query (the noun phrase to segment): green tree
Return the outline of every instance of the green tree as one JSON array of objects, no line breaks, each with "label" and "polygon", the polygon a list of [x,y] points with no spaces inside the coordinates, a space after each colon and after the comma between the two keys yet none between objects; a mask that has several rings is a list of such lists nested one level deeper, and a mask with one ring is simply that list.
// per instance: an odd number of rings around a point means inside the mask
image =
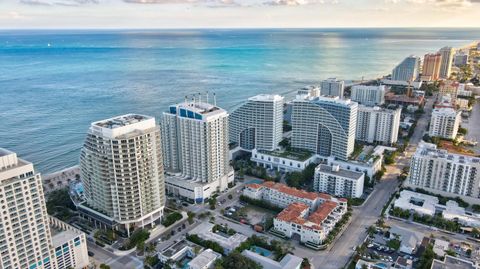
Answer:
[{"label": "green tree", "polygon": [[194,221],[195,213],[190,211],[187,212],[188,220],[189,224],[192,224]]},{"label": "green tree", "polygon": [[223,268],[228,269],[261,269],[262,267],[261,265],[244,256],[239,253],[236,252],[232,252],[224,258],[222,264]]},{"label": "green tree", "polygon": [[107,265],[102,263],[102,265],[101,263],[99,268],[102,269],[111,269],[111,267]]},{"label": "green tree", "polygon": [[434,258],[435,258],[435,254],[433,250],[433,245],[429,244],[420,258],[419,263],[417,268],[422,269],[430,269]]},{"label": "green tree", "polygon": [[301,266],[303,268],[310,268],[310,263],[308,259],[309,258],[304,257],[306,258],[303,258]]},{"label": "green tree", "polygon": [[175,211],[166,216],[162,223],[165,227],[167,227],[173,224],[179,220],[182,219],[182,215],[178,212]]},{"label": "green tree", "polygon": [[471,232],[471,235],[476,238],[478,238],[480,236],[480,232],[477,228],[473,228]]}]

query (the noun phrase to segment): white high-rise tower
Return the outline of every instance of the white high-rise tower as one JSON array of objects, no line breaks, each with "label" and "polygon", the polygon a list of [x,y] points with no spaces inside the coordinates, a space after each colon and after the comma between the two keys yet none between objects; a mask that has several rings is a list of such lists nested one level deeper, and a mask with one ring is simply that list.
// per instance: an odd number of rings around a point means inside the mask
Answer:
[{"label": "white high-rise tower", "polygon": [[0,211],[1,222],[0,220],[0,268],[4,269],[29,268],[57,268],[55,262],[47,212],[40,174],[35,172],[32,163],[19,159],[15,153],[0,148],[0,205],[2,208]]},{"label": "white high-rise tower", "polygon": [[261,150],[275,150],[282,139],[283,117],[283,97],[279,95],[262,94],[249,98],[248,101],[238,108],[230,115],[229,128],[230,142],[235,142],[242,148],[246,150],[251,150],[255,148]]},{"label": "white high-rise tower", "polygon": [[168,111],[163,113],[162,126],[162,137],[164,141],[163,148],[165,169],[173,176],[167,177],[167,191],[174,194],[191,200],[200,203],[207,199],[215,192],[225,190],[233,179],[233,171],[229,164],[228,127],[228,112],[215,105],[198,101],[192,101],[170,106]]},{"label": "white high-rise tower", "polygon": [[84,185],[87,205],[80,205],[81,211],[89,217],[106,226],[124,231],[129,234],[131,228],[153,225],[154,221],[160,221],[162,216],[165,203],[165,189],[163,163],[160,135],[160,130],[153,117],[134,114],[128,114],[92,123],[83,146],[80,159],[81,173],[81,179]]}]

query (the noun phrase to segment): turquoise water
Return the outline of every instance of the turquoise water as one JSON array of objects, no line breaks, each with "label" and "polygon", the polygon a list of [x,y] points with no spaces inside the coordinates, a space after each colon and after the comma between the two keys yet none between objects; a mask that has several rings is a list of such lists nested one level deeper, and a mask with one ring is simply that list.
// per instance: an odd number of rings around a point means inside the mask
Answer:
[{"label": "turquoise water", "polygon": [[389,266],[384,263],[376,263],[375,266],[379,268],[389,268],[387,267]]},{"label": "turquoise water", "polygon": [[250,249],[253,251],[265,257],[270,257],[272,254],[272,252],[264,248],[256,246],[254,246]]},{"label": "turquoise water", "polygon": [[216,92],[219,105],[231,109],[250,96],[260,93],[273,93],[290,94],[299,88],[329,77],[339,77],[345,79],[356,79],[377,77],[389,73],[393,67],[405,57],[411,54],[421,55],[446,45],[458,47],[480,38],[480,29],[287,29],[283,30],[210,30],[40,31],[0,31],[0,146],[16,151],[20,156],[33,162],[40,172],[52,172],[78,163],[79,150],[91,122],[125,113],[140,113],[159,117],[169,104],[182,101],[185,95],[205,91]]},{"label": "turquoise water", "polygon": [[264,180],[258,179],[252,179],[247,182],[245,183],[250,184],[260,184],[264,183]]}]

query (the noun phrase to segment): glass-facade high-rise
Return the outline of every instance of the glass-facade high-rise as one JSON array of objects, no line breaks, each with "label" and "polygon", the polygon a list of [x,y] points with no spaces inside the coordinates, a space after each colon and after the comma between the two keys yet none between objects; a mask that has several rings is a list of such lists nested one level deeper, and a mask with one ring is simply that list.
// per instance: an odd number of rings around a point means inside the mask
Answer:
[{"label": "glass-facade high-rise", "polygon": [[275,150],[282,139],[283,117],[283,97],[279,95],[272,95],[262,94],[250,98],[230,115],[229,126],[229,132],[230,142],[234,142],[244,149],[251,150],[255,148],[261,150]]},{"label": "glass-facade high-rise", "polygon": [[293,148],[298,148],[305,149],[324,157],[333,156],[341,160],[347,160],[352,151],[353,153],[355,136],[357,116],[358,104],[349,100],[343,100],[338,97],[316,97],[318,98],[297,99],[293,101],[292,116],[292,138],[291,143]]},{"label": "glass-facade high-rise", "polygon": [[414,56],[410,56],[406,58],[392,70],[392,80],[401,81],[414,81],[418,78],[420,70],[420,65],[421,61],[419,57]]}]

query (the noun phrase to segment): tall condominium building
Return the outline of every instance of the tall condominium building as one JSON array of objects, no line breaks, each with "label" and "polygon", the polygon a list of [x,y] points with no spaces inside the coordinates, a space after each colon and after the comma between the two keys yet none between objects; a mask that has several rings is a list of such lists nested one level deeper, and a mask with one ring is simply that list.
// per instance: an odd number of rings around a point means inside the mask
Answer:
[{"label": "tall condominium building", "polygon": [[370,106],[381,105],[385,103],[385,85],[376,86],[354,85],[351,90],[351,100],[359,103],[363,105]]},{"label": "tall condominium building", "polygon": [[321,91],[319,87],[317,86],[306,86],[308,87],[304,87],[297,91],[297,95],[301,95],[313,98],[314,97],[318,97],[321,95]]},{"label": "tall condominium building", "polygon": [[439,52],[441,55],[440,77],[441,78],[447,79],[450,77],[452,64],[453,62],[453,58],[455,51],[452,47],[444,47],[439,50]]},{"label": "tall condominium building", "polygon": [[92,123],[81,151],[80,163],[81,171],[81,180],[83,181],[86,204],[78,206],[85,216],[108,227],[120,230],[129,235],[132,228],[141,227],[148,225],[153,225],[162,218],[165,201],[165,187],[160,135],[160,130],[153,117],[135,114],[128,114]]},{"label": "tall condominium building", "polygon": [[324,80],[321,82],[321,86],[320,91],[321,89],[321,95],[332,96],[337,96],[341,98],[343,98],[344,94],[344,81],[337,80],[336,78],[331,78]]},{"label": "tall condominium building", "polygon": [[458,91],[465,87],[460,87],[460,83],[457,82],[452,80],[444,80],[439,83],[439,93],[438,97],[440,101],[444,101],[441,99],[446,99],[444,98],[450,99],[451,105],[454,106],[456,105],[456,100],[458,93]]},{"label": "tall condominium building", "polygon": [[422,80],[425,81],[434,81],[439,79],[440,77],[440,73],[442,60],[442,56],[439,52],[434,54],[425,54],[424,59],[422,71]]},{"label": "tall condominium building", "polygon": [[329,165],[320,164],[316,167],[314,177],[314,191],[326,193],[339,197],[353,198],[357,198],[361,197],[363,193],[364,181],[364,172],[356,172],[343,169],[338,165],[329,166]]},{"label": "tall condominium building", "polygon": [[445,106],[436,106],[432,112],[429,130],[429,136],[435,137],[439,137],[449,139],[455,139],[457,135],[458,129],[460,125],[461,119],[461,111],[456,111],[453,107]]},{"label": "tall condominium building", "polygon": [[421,62],[420,57],[415,56],[411,55],[405,59],[392,70],[392,80],[397,81],[414,81],[418,78],[420,70],[420,66]]},{"label": "tall condominium building", "polygon": [[244,149],[249,150],[257,149],[262,150],[275,150],[282,139],[283,117],[283,104],[284,98],[279,95],[274,95],[262,94],[249,98],[247,102],[238,108],[230,115],[229,126],[229,130],[230,142],[234,142]]},{"label": "tall condominium building", "polygon": [[[89,263],[85,234],[65,223],[47,215],[46,206],[40,174],[35,172],[33,164],[21,159],[13,152],[0,148],[0,205],[2,209],[0,213],[1,220],[0,231],[0,268],[5,269],[30,268],[49,269],[85,268]],[[67,241],[71,239],[72,245]]]},{"label": "tall condominium building", "polygon": [[305,149],[324,157],[334,156],[341,160],[348,160],[349,155],[353,152],[354,146],[358,104],[349,100],[343,100],[338,97],[318,97],[316,98],[297,98],[292,103],[292,136],[291,143],[293,148],[298,148]]},{"label": "tall condominium building", "polygon": [[422,142],[417,149],[411,160],[410,171],[407,181],[407,185],[414,188],[422,188],[435,193],[453,197],[459,196],[470,202],[478,203],[480,201],[479,197],[480,177],[480,158],[450,153],[445,150],[437,149],[436,145]]},{"label": "tall condominium building", "polygon": [[20,268],[56,268],[54,256],[47,212],[40,174],[35,172],[33,164],[18,158],[16,154],[4,149],[0,149],[0,194],[2,198],[0,202],[2,209],[0,212],[1,219],[0,234],[0,247],[1,251],[0,260],[0,268],[9,268],[13,269]]},{"label": "tall condominium building", "polygon": [[163,113],[162,126],[162,133],[164,141],[164,163],[167,170],[173,176],[167,177],[167,192],[200,203],[216,192],[225,190],[233,179],[233,171],[229,164],[229,151],[228,140],[229,114],[223,109],[215,105],[193,101],[170,106],[168,111]]},{"label": "tall condominium building", "polygon": [[389,109],[377,107],[369,107],[361,105],[358,108],[356,134],[356,140],[371,143],[380,143],[390,145],[397,142],[401,115],[401,108],[393,109]]},{"label": "tall condominium building", "polygon": [[455,53],[454,60],[454,65],[458,67],[462,67],[468,64],[469,56],[469,54],[468,53],[460,52],[456,54]]}]

